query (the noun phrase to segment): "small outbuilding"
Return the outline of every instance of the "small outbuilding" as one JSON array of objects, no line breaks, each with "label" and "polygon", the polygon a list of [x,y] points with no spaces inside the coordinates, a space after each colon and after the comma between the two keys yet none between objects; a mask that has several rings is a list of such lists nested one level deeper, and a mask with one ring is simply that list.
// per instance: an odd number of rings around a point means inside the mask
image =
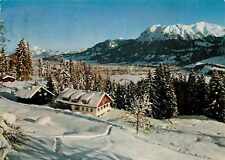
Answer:
[{"label": "small outbuilding", "polygon": [[107,94],[103,92],[90,91],[82,90],[77,90],[69,88],[66,88],[58,97],[56,100],[57,106],[62,109],[69,109],[75,112],[80,112],[86,114],[90,114],[96,116],[100,116],[107,112],[109,112],[111,109],[112,98]]},{"label": "small outbuilding", "polygon": [[21,88],[23,89],[18,89],[15,93],[17,100],[18,101],[23,103],[32,104],[37,104],[41,105],[46,104],[52,101],[52,100],[55,95],[43,86],[41,85],[32,85],[32,86]]},{"label": "small outbuilding", "polygon": [[5,75],[0,78],[1,82],[13,82],[17,79],[14,77],[9,75]]}]

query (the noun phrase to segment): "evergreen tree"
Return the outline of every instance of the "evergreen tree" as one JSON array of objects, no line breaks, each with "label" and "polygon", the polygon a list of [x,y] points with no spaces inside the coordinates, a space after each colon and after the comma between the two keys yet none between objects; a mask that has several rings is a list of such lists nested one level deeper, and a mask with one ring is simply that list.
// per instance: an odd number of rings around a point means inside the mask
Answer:
[{"label": "evergreen tree", "polygon": [[5,48],[6,47],[6,43],[7,39],[5,35],[6,31],[5,30],[5,24],[3,19],[1,17],[0,19],[0,48]]},{"label": "evergreen tree", "polygon": [[17,76],[16,76],[18,80],[28,80],[32,79],[32,60],[31,53],[29,47],[29,45],[23,38],[19,43],[15,53],[16,57],[16,61],[17,63],[16,68],[16,72]]},{"label": "evergreen tree", "polygon": [[50,75],[47,79],[47,85],[46,85],[48,90],[55,94],[56,95],[59,93],[56,80],[51,76]]},{"label": "evergreen tree", "polygon": [[8,69],[7,62],[4,49],[3,47],[0,53],[0,76],[1,76],[7,72],[7,67]]},{"label": "evergreen tree", "polygon": [[161,119],[169,118],[173,117],[177,115],[177,100],[172,82],[171,75],[168,66],[161,65],[156,69],[154,78],[153,82],[155,83],[153,84],[154,90],[153,100],[152,109],[152,113],[154,118]]},{"label": "evergreen tree", "polygon": [[[146,79],[143,79],[137,83],[137,93],[139,96],[148,95],[147,97],[149,102],[152,103],[153,101],[154,90],[153,83],[153,75],[150,69],[148,72],[148,75]],[[152,109],[150,104],[149,107],[146,112],[146,115],[150,117],[152,116]]]},{"label": "evergreen tree", "polygon": [[120,109],[124,109],[124,110],[126,109],[126,105],[125,100],[126,90],[124,86],[120,84],[117,84],[116,87],[114,98],[114,103],[116,108]]},{"label": "evergreen tree", "polygon": [[106,78],[108,79],[106,79],[104,84],[103,91],[107,93],[112,96],[113,88],[113,87],[112,83],[108,77]]},{"label": "evergreen tree", "polygon": [[91,90],[96,91],[102,91],[102,80],[103,82],[101,75],[99,74],[95,74],[95,76],[93,76],[92,81],[93,79],[92,84]]},{"label": "evergreen tree", "polygon": [[217,71],[213,71],[212,77],[209,84],[210,90],[210,105],[206,113],[207,113],[208,116],[216,119],[220,121],[225,122],[225,84],[223,82],[223,77],[220,75],[219,75]]},{"label": "evergreen tree", "polygon": [[83,72],[82,70],[83,74],[83,82],[84,84],[83,85],[85,90],[91,90],[92,83],[93,77],[93,76],[90,65],[83,64]]},{"label": "evergreen tree", "polygon": [[192,71],[189,75],[187,86],[187,98],[186,105],[184,109],[184,114],[189,115],[191,115],[196,114],[196,110],[198,109],[195,109],[199,107],[197,103],[198,102],[197,97],[198,92],[197,91],[197,85],[198,75],[194,72]]},{"label": "evergreen tree", "polygon": [[43,63],[42,59],[39,59],[38,62],[38,75],[41,79],[43,76],[43,72],[44,68],[43,67]]},{"label": "evergreen tree", "polygon": [[141,97],[138,93],[137,86],[132,82],[131,82],[126,86],[125,87],[125,101],[124,99],[125,103],[125,110],[127,110],[131,109],[131,105],[134,103],[135,99],[135,97]]},{"label": "evergreen tree", "polygon": [[197,80],[197,84],[196,88],[197,92],[196,97],[196,105],[197,105],[195,109],[195,114],[204,114],[209,105],[209,91],[208,84],[206,82],[204,75],[199,75]]},{"label": "evergreen tree", "polygon": [[182,75],[183,74],[180,74],[176,75],[173,83],[174,83],[175,92],[177,99],[178,110],[179,114],[184,115],[186,112],[187,108],[189,108],[187,104],[187,96],[188,90],[187,92],[188,85],[186,76]]}]

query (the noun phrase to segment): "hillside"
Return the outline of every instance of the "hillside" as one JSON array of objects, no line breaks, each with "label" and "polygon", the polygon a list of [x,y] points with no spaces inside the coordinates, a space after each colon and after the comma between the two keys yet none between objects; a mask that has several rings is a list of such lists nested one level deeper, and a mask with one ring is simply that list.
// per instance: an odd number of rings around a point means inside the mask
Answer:
[{"label": "hillside", "polygon": [[136,136],[134,130],[121,120],[122,112],[115,110],[106,115],[103,119],[124,125],[125,129],[122,129],[113,125],[111,129],[110,123],[86,116],[81,116],[67,112],[62,112],[58,110],[51,109],[45,106],[26,105],[14,102],[1,98],[0,101],[1,114],[7,113],[16,115],[16,124],[21,126],[28,139],[23,145],[19,151],[13,151],[8,154],[9,160],[19,160],[25,159],[29,160],[42,159],[48,160],[87,159],[110,160],[147,160],[151,159],[158,160],[165,160],[169,159],[178,160],[201,160],[205,159],[216,160],[223,160],[224,156],[225,136],[224,124],[201,117],[182,117],[171,120],[172,124],[166,120],[161,121],[157,120],[151,120],[153,126],[150,132]]}]

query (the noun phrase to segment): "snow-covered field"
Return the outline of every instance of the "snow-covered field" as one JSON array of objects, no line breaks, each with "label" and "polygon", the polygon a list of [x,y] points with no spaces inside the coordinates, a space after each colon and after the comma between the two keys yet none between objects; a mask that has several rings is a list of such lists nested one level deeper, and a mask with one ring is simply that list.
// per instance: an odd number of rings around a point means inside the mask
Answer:
[{"label": "snow-covered field", "polygon": [[126,74],[122,75],[112,75],[110,78],[111,81],[115,81],[120,83],[122,84],[129,83],[131,81],[135,83],[136,83],[141,80],[147,77],[145,76],[147,75],[135,75]]},{"label": "snow-covered field", "polygon": [[197,65],[205,64],[220,65],[225,65],[225,56],[215,56],[217,57],[213,57],[211,58],[205,59],[194,64],[191,64],[184,67],[186,68],[191,68],[196,66]]},{"label": "snow-covered field", "polygon": [[93,120],[85,116],[79,116],[62,112],[43,106],[27,105],[14,102],[0,97],[0,114],[8,113],[12,117],[16,118],[16,124],[22,128],[27,136],[28,140],[24,142],[19,151],[12,151],[9,155],[9,160],[38,160],[42,159],[47,160],[85,160],[89,159],[102,160],[166,160],[170,159],[175,160],[224,160],[225,152],[225,124],[221,123],[201,117],[184,117],[177,119],[172,119],[173,124],[166,120],[162,121],[156,120],[151,120],[153,126],[150,132],[136,136],[134,129],[125,124],[120,116],[125,112],[114,110],[106,115],[101,119],[112,121],[124,125],[125,129],[119,127],[111,126],[107,123]]},{"label": "snow-covered field", "polygon": [[225,56],[217,56],[215,57],[209,58],[201,61],[197,63],[202,64],[216,64],[225,65]]}]

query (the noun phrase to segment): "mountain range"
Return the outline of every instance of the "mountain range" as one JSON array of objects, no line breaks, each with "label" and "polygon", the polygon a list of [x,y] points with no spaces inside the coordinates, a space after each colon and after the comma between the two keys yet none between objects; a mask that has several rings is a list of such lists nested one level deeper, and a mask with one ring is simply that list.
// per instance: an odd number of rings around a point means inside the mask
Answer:
[{"label": "mountain range", "polygon": [[212,57],[222,55],[225,53],[225,27],[205,22],[197,22],[199,23],[188,25],[179,24],[173,25],[154,25],[148,28],[135,39],[131,39],[123,40],[119,39],[113,40],[108,40],[101,42],[86,50],[79,53],[75,53],[63,54],[64,58],[68,59],[90,61],[100,63],[149,63],[154,64],[163,63],[167,63],[181,65],[185,65],[200,61]]}]

